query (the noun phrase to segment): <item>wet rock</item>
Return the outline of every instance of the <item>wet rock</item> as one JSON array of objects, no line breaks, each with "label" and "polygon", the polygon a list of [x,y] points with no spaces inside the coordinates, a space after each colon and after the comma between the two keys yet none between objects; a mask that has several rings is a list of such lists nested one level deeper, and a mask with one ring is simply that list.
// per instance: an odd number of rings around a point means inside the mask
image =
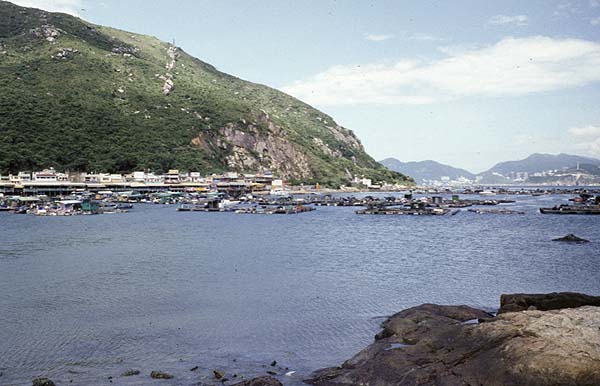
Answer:
[{"label": "wet rock", "polygon": [[49,379],[44,377],[40,377],[32,380],[32,386],[55,386],[55,383]]},{"label": "wet rock", "polygon": [[156,379],[170,379],[174,378],[174,376],[168,373],[159,371],[152,371],[151,374],[151,378]]},{"label": "wet rock", "polygon": [[220,379],[224,378],[225,374],[223,371],[217,370],[213,370],[213,374],[216,379]]},{"label": "wet rock", "polygon": [[551,240],[554,241],[562,242],[575,243],[587,243],[590,241],[585,239],[577,237],[573,234],[569,234],[565,236]]},{"label": "wet rock", "polygon": [[277,375],[277,372],[270,370],[268,370],[267,373],[271,375]]},{"label": "wet rock", "polygon": [[419,335],[420,336],[434,330],[476,319],[477,320],[488,320],[494,316],[484,311],[463,305],[459,306],[445,306],[433,304],[425,304],[404,310],[392,316],[382,324],[383,330],[375,336],[376,341],[377,340],[393,336],[398,336],[402,338],[403,343],[410,343],[415,341]]},{"label": "wet rock", "polygon": [[565,292],[560,293],[538,294],[505,294],[501,295],[501,307],[498,313],[517,312],[531,309],[532,308],[543,311],[568,308],[574,308],[588,305],[591,306],[600,306],[600,296],[591,296],[579,293]]},{"label": "wet rock", "polygon": [[281,382],[274,378],[269,376],[261,376],[263,377],[259,377],[248,380],[238,383],[237,383],[232,386],[283,386]]},{"label": "wet rock", "polygon": [[199,366],[195,366],[191,368],[190,371],[195,371],[199,369]]},{"label": "wet rock", "polygon": [[271,362],[270,366],[273,367],[277,366],[277,360],[276,362],[275,360]]},{"label": "wet rock", "polygon": [[140,370],[135,369],[131,369],[122,373],[121,376],[125,377],[129,376],[133,376],[138,375],[140,374]]},{"label": "wet rock", "polygon": [[339,367],[320,370],[307,383],[322,386],[361,385],[384,386],[390,385],[403,386],[447,386],[480,385],[492,386],[519,385],[537,386],[560,385],[582,386],[600,384],[600,323],[600,307],[585,307],[546,311],[528,311],[503,314],[494,318],[486,318],[486,323],[475,324],[463,323],[472,311],[475,315],[477,310],[466,310],[461,307],[457,315],[451,307],[425,305],[412,308],[395,315],[386,322],[388,328],[395,332],[379,339]]}]

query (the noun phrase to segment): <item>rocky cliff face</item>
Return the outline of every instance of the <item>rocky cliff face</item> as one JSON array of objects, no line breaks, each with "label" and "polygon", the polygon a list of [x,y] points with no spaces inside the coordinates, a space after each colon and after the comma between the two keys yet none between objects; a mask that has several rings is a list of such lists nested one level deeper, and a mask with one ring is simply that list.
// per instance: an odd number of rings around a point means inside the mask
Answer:
[{"label": "rocky cliff face", "polygon": [[401,312],[393,316],[384,323],[384,329],[377,337],[375,342],[340,367],[322,370],[316,373],[309,383],[322,386],[361,385],[379,386],[396,385],[462,386],[467,385],[505,386],[509,385],[548,386],[588,386],[600,384],[600,308],[591,306],[545,311],[536,310],[505,313],[495,318],[483,311],[463,306],[422,305]]},{"label": "rocky cliff face", "polygon": [[206,172],[229,170],[254,172],[268,170],[299,182],[319,182],[336,186],[356,174],[378,181],[411,183],[410,179],[382,167],[366,154],[360,142],[352,132],[337,125],[332,118],[292,97],[271,88],[245,81],[217,71],[214,67],[187,54],[182,49],[150,37],[91,24],[68,15],[20,7],[0,0],[0,91],[0,161],[0,173],[54,166],[59,169],[122,172],[148,168],[159,171],[173,168]]}]

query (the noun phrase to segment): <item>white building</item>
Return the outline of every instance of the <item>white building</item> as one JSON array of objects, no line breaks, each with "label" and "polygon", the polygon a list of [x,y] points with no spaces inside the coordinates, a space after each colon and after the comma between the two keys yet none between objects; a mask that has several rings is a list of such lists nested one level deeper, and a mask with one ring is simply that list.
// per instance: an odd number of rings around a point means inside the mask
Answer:
[{"label": "white building", "polygon": [[64,173],[60,173],[55,171],[54,168],[46,169],[41,171],[32,173],[32,181],[45,182],[51,182],[68,181],[68,175]]}]

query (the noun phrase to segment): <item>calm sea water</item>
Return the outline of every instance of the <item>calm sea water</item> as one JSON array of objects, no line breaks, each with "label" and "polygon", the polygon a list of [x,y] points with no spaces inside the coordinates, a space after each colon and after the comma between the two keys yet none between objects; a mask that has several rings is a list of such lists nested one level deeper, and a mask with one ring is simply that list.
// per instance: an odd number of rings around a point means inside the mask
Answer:
[{"label": "calm sea water", "polygon": [[[297,372],[291,377],[280,377],[287,384],[294,384],[318,368],[339,364],[370,342],[384,316],[421,303],[464,304],[492,310],[498,307],[500,293],[574,291],[600,295],[600,216],[556,216],[539,214],[536,208],[566,202],[567,196],[524,197],[504,207],[525,210],[527,215],[479,215],[465,212],[445,217],[396,216],[358,216],[354,208],[320,207],[314,212],[285,216],[240,215],[231,213],[178,213],[173,206],[137,205],[131,213],[99,216],[40,217],[0,213],[0,385],[31,385],[31,377],[45,375],[62,384],[109,385],[111,380],[120,385],[188,385],[211,381],[213,368],[246,376],[262,375],[268,370]],[[569,245],[549,241],[570,232],[593,241],[589,244]],[[149,380],[151,369],[172,372],[177,378],[167,381]],[[118,374],[132,367],[142,371],[141,375],[122,379]],[[268,365],[275,359],[278,367]]]}]

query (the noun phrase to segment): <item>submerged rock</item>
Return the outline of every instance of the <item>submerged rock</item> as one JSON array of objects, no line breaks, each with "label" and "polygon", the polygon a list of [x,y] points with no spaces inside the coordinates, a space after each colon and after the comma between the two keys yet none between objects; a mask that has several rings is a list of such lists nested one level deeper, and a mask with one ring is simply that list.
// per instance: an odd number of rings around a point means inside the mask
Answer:
[{"label": "submerged rock", "polygon": [[260,376],[262,377],[253,378],[253,379],[234,384],[233,386],[283,386],[281,382],[274,378],[269,376]]},{"label": "submerged rock", "polygon": [[32,381],[32,386],[55,386],[55,383],[49,379],[44,377],[39,377],[41,378],[34,378]]},{"label": "submerged rock", "polygon": [[140,370],[135,369],[131,369],[122,373],[121,376],[125,377],[129,376],[133,376],[138,375],[140,374]]},{"label": "submerged rock", "polygon": [[577,293],[565,292],[560,293],[538,294],[505,294],[501,295],[501,307],[498,313],[502,313],[522,311],[531,309],[535,309],[544,311],[568,308],[574,308],[588,305],[600,307],[600,296],[593,296]]},{"label": "submerged rock", "polygon": [[[375,342],[339,367],[320,370],[307,383],[321,386],[363,385],[380,386],[392,385],[451,386],[474,385],[498,386],[513,385],[544,386],[553,385],[600,385],[600,324],[600,308],[587,306],[574,309],[514,312],[491,318],[484,311],[460,307],[460,313],[454,315],[455,308],[449,306],[423,305],[400,312],[384,322],[384,331]],[[475,324],[463,322],[478,318],[480,313],[486,323]]]},{"label": "submerged rock", "polygon": [[590,241],[585,239],[577,237],[573,234],[569,234],[565,236],[551,240],[554,241],[562,242],[577,243],[587,243]]},{"label": "submerged rock", "polygon": [[151,374],[151,378],[156,379],[171,379],[175,377],[169,373],[157,371],[152,371]]},{"label": "submerged rock", "polygon": [[216,379],[220,379],[224,378],[225,374],[223,371],[217,370],[213,370],[213,374]]}]

